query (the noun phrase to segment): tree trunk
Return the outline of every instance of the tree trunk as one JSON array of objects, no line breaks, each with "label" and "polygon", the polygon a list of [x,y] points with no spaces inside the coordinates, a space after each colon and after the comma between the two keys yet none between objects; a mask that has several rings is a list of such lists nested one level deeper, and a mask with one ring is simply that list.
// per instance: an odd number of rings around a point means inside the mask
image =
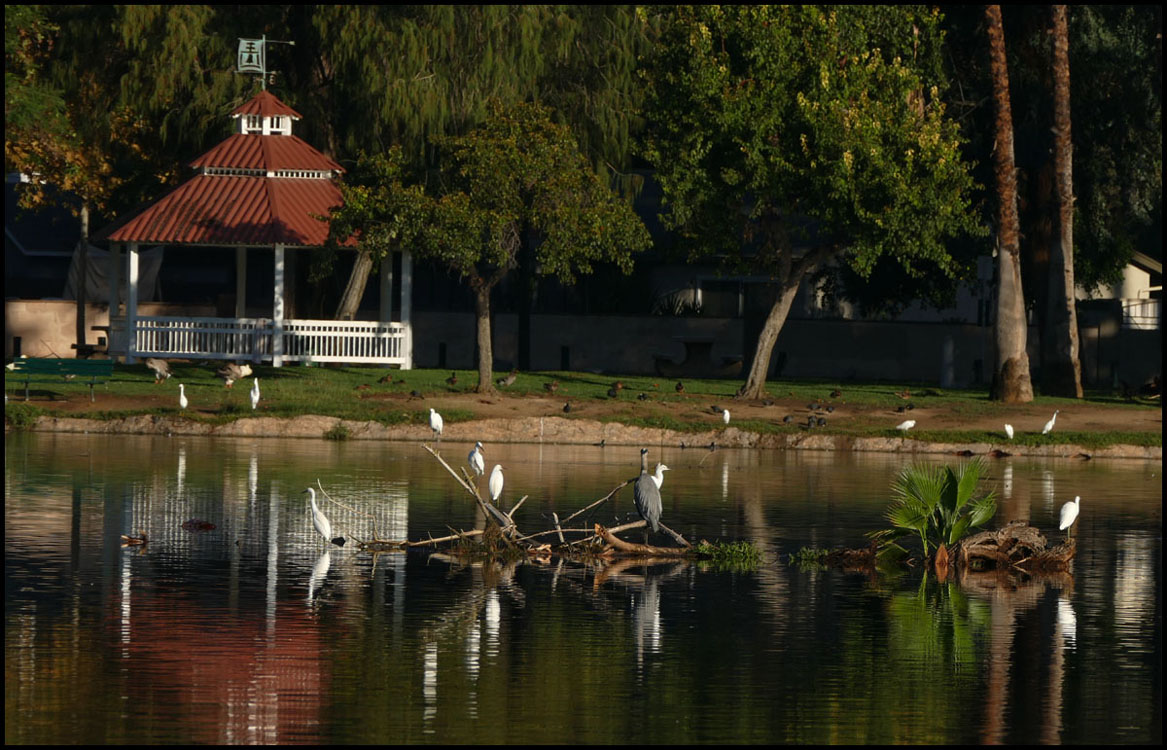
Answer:
[{"label": "tree trunk", "polygon": [[1083,398],[1076,315],[1073,255],[1073,198],[1069,63],[1068,58],[1068,13],[1066,5],[1054,5],[1053,10],[1054,149],[1057,203],[1057,240],[1051,252],[1048,285],[1047,333],[1043,340],[1045,366],[1042,375],[1044,394],[1078,398]]},{"label": "tree trunk", "polygon": [[490,303],[490,294],[493,285],[483,283],[474,287],[475,297],[477,339],[478,347],[478,385],[475,392],[486,394],[495,393],[492,368],[493,358],[491,338]]},{"label": "tree trunk", "polygon": [[739,393],[739,398],[752,399],[762,399],[765,394],[764,390],[774,346],[787,317],[799,286],[800,276],[781,283],[779,294],[768,315],[758,340],[750,370],[745,384]]},{"label": "tree trunk", "polygon": [[350,277],[337,308],[335,316],[335,320],[353,320],[358,310],[360,302],[366,289],[368,278],[373,265],[373,259],[371,253],[366,250],[360,250],[357,255]]},{"label": "tree trunk", "polygon": [[78,283],[76,291],[76,358],[85,358],[89,356],[87,346],[87,322],[86,318],[89,232],[89,211],[87,202],[82,202],[80,210],[80,244],[78,262]]},{"label": "tree trunk", "polygon": [[1027,323],[1020,275],[1017,194],[1008,73],[1000,5],[986,5],[986,16],[990,45],[991,70],[996,110],[996,142],[994,157],[998,199],[998,263],[997,316],[995,329],[996,359],[990,398],[1011,403],[1032,402],[1033,396],[1028,356],[1026,349]]}]

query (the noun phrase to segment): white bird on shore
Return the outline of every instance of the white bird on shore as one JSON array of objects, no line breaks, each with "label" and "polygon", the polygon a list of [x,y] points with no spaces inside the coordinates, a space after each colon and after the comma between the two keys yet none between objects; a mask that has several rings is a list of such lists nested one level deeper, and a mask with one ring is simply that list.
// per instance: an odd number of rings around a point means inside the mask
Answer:
[{"label": "white bird on shore", "polygon": [[434,410],[431,406],[430,411],[430,426],[434,433],[435,439],[440,440],[444,425],[441,415]]},{"label": "white bird on shore", "polygon": [[663,484],[664,477],[663,472],[669,470],[668,466],[662,463],[657,463],[655,469],[655,474],[651,475],[651,478],[659,490],[659,489]]},{"label": "white bird on shore", "polygon": [[1014,435],[1014,430],[1011,424],[1004,424],[1004,428],[1007,435],[1008,439],[1013,439]]},{"label": "white bird on shore", "polygon": [[250,392],[251,409],[256,410],[261,396],[259,387],[258,378],[256,377],[253,382],[253,387]]},{"label": "white bird on shore", "polygon": [[483,451],[483,447],[481,442],[477,442],[474,448],[468,455],[468,461],[471,468],[476,476],[482,476],[485,472],[485,467]]},{"label": "white bird on shore", "polygon": [[722,413],[723,420],[724,424],[728,425],[730,421],[730,413],[728,409],[724,409]]},{"label": "white bird on shore", "polygon": [[1043,436],[1044,435],[1052,431],[1056,422],[1056,418],[1060,410],[1056,410],[1051,418],[1045,425],[1042,431]]},{"label": "white bird on shore", "polygon": [[896,426],[896,430],[904,431],[908,431],[916,425],[916,420],[907,420]]},{"label": "white bird on shore", "polygon": [[1068,539],[1070,534],[1069,530],[1076,520],[1078,516],[1080,507],[1080,496],[1076,496],[1074,500],[1063,505],[1060,512],[1060,517],[1059,530],[1066,530]]},{"label": "white bird on shore", "polygon": [[504,484],[503,469],[500,465],[496,464],[492,471],[489,481],[489,489],[491,497],[493,503],[497,504],[502,493]]},{"label": "white bird on shore", "polygon": [[180,409],[184,410],[188,407],[189,403],[184,391],[184,384],[179,384],[180,393],[179,400]]}]

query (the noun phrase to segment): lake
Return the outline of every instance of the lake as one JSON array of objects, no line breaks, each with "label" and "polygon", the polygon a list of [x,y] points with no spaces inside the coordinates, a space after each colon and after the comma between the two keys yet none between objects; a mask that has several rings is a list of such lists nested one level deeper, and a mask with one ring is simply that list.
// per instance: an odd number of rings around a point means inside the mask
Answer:
[{"label": "lake", "polygon": [[[460,563],[443,549],[379,553],[327,546],[313,528],[305,487],[318,483],[339,505],[317,496],[335,531],[365,540],[437,537],[475,526],[475,504],[420,444],[355,441],[178,438],[12,433],[5,440],[5,741],[16,744],[791,743],[839,744],[1162,743],[1162,464],[1157,462],[1014,458],[990,461],[984,486],[999,497],[996,523],[1025,518],[1056,540],[1060,505],[1082,496],[1073,575],[962,586],[912,569],[895,576],[801,569],[788,560],[803,547],[865,547],[865,532],[882,527],[891,483],[910,456],[650,447],[650,462],[665,461],[663,522],[692,540],[752,541],[764,557],[756,570],[725,569],[706,563],[604,565],[554,559],[506,565]],[[514,517],[523,531],[545,530],[639,472],[638,448],[487,444],[487,473],[498,462],[506,468],[505,507],[529,495]],[[629,486],[571,528],[636,518]],[[444,443],[439,451],[454,466],[465,466],[470,444]],[[146,546],[122,547],[121,534],[147,535]],[[182,528],[192,518],[215,526],[203,532]]]}]

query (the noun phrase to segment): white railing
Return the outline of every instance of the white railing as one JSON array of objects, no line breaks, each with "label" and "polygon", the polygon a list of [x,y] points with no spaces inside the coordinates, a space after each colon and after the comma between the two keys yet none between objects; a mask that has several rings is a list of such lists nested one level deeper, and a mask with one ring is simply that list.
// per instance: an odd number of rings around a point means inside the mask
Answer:
[{"label": "white railing", "polygon": [[1157,330],[1159,326],[1161,299],[1127,299],[1122,301],[1123,320],[1122,325],[1126,329],[1147,330]]},{"label": "white railing", "polygon": [[283,362],[330,362],[410,365],[406,360],[407,327],[402,324],[360,321],[309,320],[275,320],[263,318],[220,318],[151,316],[137,318],[134,327],[132,356],[246,360],[254,362],[271,361],[278,355]]}]

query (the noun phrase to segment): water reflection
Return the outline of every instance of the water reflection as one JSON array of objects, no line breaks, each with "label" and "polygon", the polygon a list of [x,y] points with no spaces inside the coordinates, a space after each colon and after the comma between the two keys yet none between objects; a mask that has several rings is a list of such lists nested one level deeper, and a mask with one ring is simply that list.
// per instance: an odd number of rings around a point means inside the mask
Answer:
[{"label": "water reflection", "polygon": [[[1149,743],[1161,739],[1161,493],[1154,466],[1013,460],[994,464],[994,481],[1018,513],[1027,514],[1033,498],[1033,524],[1056,528],[1056,504],[1044,504],[1052,479],[1095,499],[1083,520],[1074,577],[964,579],[942,583],[918,573],[870,578],[833,572],[804,573],[784,563],[801,546],[855,546],[882,518],[887,486],[905,457],[819,456],[791,453],[660,450],[670,468],[665,511],[687,537],[749,539],[763,552],[763,566],[747,573],[671,562],[608,565],[555,560],[550,566],[469,564],[445,554],[363,553],[350,546],[323,552],[299,489],[318,481],[338,503],[327,506],[336,528],[355,539],[402,539],[473,524],[474,510],[412,446],[336,445],[315,441],[126,440],[130,450],[109,451],[103,437],[11,436],[6,448],[6,738],[15,743],[74,743],[96,735],[123,743],[440,742],[444,744],[577,741],[583,743]],[[555,512],[565,517],[628,477],[628,457],[596,449],[531,448],[498,446],[516,494],[533,494],[516,519],[526,528]],[[151,544],[122,551],[120,535],[141,526]],[[203,532],[181,528],[192,517],[215,524]]]}]

